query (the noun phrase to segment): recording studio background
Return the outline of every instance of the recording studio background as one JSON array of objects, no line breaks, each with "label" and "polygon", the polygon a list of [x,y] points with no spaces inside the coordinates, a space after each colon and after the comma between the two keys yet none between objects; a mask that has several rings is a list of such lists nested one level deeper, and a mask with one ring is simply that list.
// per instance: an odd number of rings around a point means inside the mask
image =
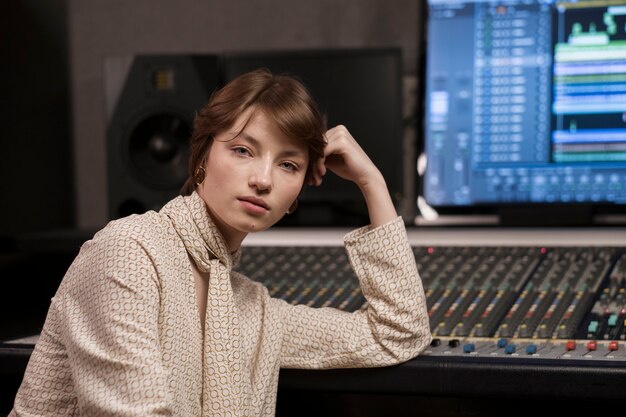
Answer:
[{"label": "recording studio background", "polygon": [[3,150],[0,154],[0,188],[3,202],[0,206],[0,236],[6,237],[44,230],[73,228],[90,229],[101,227],[108,219],[107,130],[104,63],[108,57],[148,54],[216,54],[239,51],[344,48],[396,47],[402,50],[402,68],[406,86],[414,86],[417,57],[418,2],[404,0],[390,3],[378,0],[321,1],[316,2],[273,0],[251,3],[243,0],[225,1],[184,1],[178,2],[138,0],[132,2],[44,0],[21,0],[8,3],[0,15],[3,50],[2,104]]},{"label": "recording studio background", "polygon": [[[124,210],[147,209],[177,189],[168,183],[171,171],[157,169],[143,183],[136,169],[143,166],[144,133],[167,124],[176,138],[185,137],[189,114],[179,110],[199,106],[216,85],[215,79],[236,73],[263,54],[289,51],[372,50],[400,52],[401,129],[395,151],[401,147],[401,182],[393,181],[392,187],[399,211],[408,222],[415,216],[415,154],[420,95],[423,69],[419,67],[422,7],[423,0],[265,0],[261,1],[233,0],[17,0],[4,2],[0,15],[0,127],[0,318],[0,336],[22,337],[41,327],[51,299],[84,238]],[[586,226],[575,230],[533,229],[526,223],[517,230],[493,228],[409,228],[416,258],[427,291],[434,341],[429,352],[402,366],[379,369],[281,373],[286,385],[279,396],[285,415],[357,415],[425,415],[436,416],[523,415],[557,405],[562,413],[612,411],[624,393],[624,341],[626,337],[626,228],[606,225],[600,230]],[[0,350],[0,417],[10,409],[28,357],[12,345]],[[318,294],[356,308],[360,302],[355,282],[337,273],[336,291],[301,291],[307,278],[287,283],[269,275],[266,285],[317,301]],[[510,211],[521,221],[547,215],[543,205],[531,216],[526,206]],[[129,157],[119,147],[132,131],[140,151]],[[470,59],[461,60],[447,48],[438,48],[456,71],[456,62],[473,63]],[[141,207],[125,204],[129,194],[139,195]],[[167,96],[172,85],[191,93]],[[457,93],[455,103],[466,106],[468,97]],[[225,57],[232,60],[223,68],[216,61]],[[251,272],[267,271],[250,262]],[[614,11],[624,20],[626,6]],[[548,328],[559,337],[544,338]],[[561,207],[551,213],[563,220]],[[534,14],[525,14],[522,23],[534,19]],[[559,327],[561,315],[569,326]],[[447,146],[441,155],[454,155]],[[538,348],[548,352],[535,357]],[[327,262],[330,269],[341,263]],[[537,327],[537,336],[527,336]]]}]

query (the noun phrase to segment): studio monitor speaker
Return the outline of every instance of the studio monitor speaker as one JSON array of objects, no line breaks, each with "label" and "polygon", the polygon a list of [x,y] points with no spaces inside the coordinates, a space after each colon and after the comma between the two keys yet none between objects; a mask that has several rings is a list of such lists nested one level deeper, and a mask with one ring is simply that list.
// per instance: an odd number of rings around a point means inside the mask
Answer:
[{"label": "studio monitor speaker", "polygon": [[120,57],[108,57],[105,62],[105,89],[107,120],[107,166],[109,218],[113,219],[153,209],[158,210],[168,201],[177,195],[187,176],[189,150],[188,143],[191,133],[194,115],[206,102],[219,83],[218,57],[213,55],[135,55]]}]

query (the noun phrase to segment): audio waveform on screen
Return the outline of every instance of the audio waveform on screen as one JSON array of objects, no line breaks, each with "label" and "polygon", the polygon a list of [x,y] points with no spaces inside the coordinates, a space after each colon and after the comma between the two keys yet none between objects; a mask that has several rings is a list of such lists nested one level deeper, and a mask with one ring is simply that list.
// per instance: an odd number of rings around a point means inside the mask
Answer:
[{"label": "audio waveform on screen", "polygon": [[[626,6],[609,6],[588,8],[584,10],[575,7],[569,8],[565,5],[558,15],[561,31],[558,36],[554,51],[553,96],[553,113],[556,117],[557,126],[552,135],[552,157],[555,162],[607,162],[626,161],[626,126],[620,126],[620,115],[626,114]],[[605,116],[612,114],[618,116],[611,119],[613,125],[607,125]]]}]

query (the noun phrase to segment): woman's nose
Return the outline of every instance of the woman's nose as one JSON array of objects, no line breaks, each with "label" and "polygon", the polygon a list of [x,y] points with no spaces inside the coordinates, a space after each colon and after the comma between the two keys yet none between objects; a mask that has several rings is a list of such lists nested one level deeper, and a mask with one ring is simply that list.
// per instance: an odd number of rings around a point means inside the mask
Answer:
[{"label": "woman's nose", "polygon": [[271,191],[272,187],[271,164],[267,162],[261,162],[255,166],[254,171],[250,174],[249,185],[255,188],[259,191]]}]

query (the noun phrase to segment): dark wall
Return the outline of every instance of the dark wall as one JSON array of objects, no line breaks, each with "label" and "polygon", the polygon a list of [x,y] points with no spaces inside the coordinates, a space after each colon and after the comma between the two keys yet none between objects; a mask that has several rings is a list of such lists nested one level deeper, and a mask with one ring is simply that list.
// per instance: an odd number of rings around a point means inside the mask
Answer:
[{"label": "dark wall", "polygon": [[74,201],[72,187],[72,149],[70,135],[68,55],[66,0],[16,0],[3,3],[0,19],[0,50],[2,63],[0,81],[0,123],[2,127],[0,157],[0,236],[8,236],[35,231],[67,227],[74,223]]},{"label": "dark wall", "polygon": [[[67,5],[65,0],[15,0],[3,2],[0,14],[0,161],[0,304],[0,336],[15,336],[39,327],[43,322],[48,306],[62,273],[55,265],[62,258],[55,254],[39,254],[35,256],[15,249],[17,237],[47,230],[70,228],[75,224],[75,217],[72,167],[73,163],[71,133],[67,24]],[[0,377],[0,415],[6,415],[12,406],[15,393],[21,381],[19,370],[25,366],[25,360],[12,361],[16,371],[13,375]]]}]

